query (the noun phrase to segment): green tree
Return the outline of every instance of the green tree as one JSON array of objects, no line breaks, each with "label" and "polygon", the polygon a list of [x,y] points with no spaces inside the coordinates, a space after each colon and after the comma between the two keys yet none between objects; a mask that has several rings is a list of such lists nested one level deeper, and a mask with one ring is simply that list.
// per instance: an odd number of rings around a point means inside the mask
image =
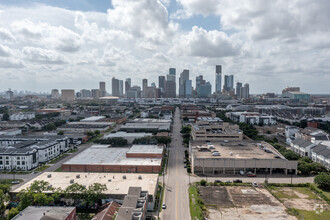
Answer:
[{"label": "green tree", "polygon": [[311,169],[311,168],[310,164],[305,162],[300,162],[299,160],[298,165],[298,169],[301,173],[303,175],[310,175]]},{"label": "green tree", "polygon": [[56,134],[60,135],[64,135],[64,131],[60,131]]},{"label": "green tree", "polygon": [[47,131],[55,130],[56,128],[55,124],[51,123],[46,125],[45,124],[44,129]]},{"label": "green tree", "polygon": [[327,172],[327,168],[323,165],[319,163],[315,162],[313,162],[310,164],[311,170],[314,174],[315,173]]},{"label": "green tree", "polygon": [[37,193],[33,195],[33,201],[34,205],[41,206],[49,205],[52,202],[54,202],[54,198],[50,196],[48,196],[44,193]]},{"label": "green tree", "polygon": [[97,135],[101,134],[100,133],[100,130],[95,130],[94,134]]},{"label": "green tree", "polygon": [[18,213],[19,215],[19,210],[16,208],[11,208],[8,213],[7,219],[9,220],[16,216]]},{"label": "green tree", "polygon": [[207,181],[203,179],[200,181],[200,185],[205,186],[207,182],[205,182]]},{"label": "green tree", "polygon": [[104,198],[104,193],[107,189],[106,185],[105,184],[95,183],[91,185],[90,185],[86,191],[85,190],[85,194],[83,198],[83,199],[86,205],[88,206],[92,205],[96,203],[101,199]]},{"label": "green tree", "polygon": [[6,114],[3,114],[2,119],[5,121],[9,121],[10,117],[8,113],[4,113]]},{"label": "green tree", "polygon": [[300,157],[298,154],[290,150],[286,150],[281,154],[288,160],[298,160]]},{"label": "green tree", "polygon": [[185,134],[190,134],[191,130],[191,127],[189,126],[183,126],[180,132],[180,133]]},{"label": "green tree", "polygon": [[8,200],[9,199],[7,194],[3,192],[5,191],[1,190],[0,191],[0,218],[1,220],[4,216],[4,215],[6,208],[5,204]]},{"label": "green tree", "polygon": [[155,139],[156,138],[158,144],[165,144],[166,146],[171,143],[172,139],[169,137],[163,137],[165,136],[157,137],[156,135]]},{"label": "green tree", "polygon": [[77,183],[73,183],[64,190],[64,196],[67,198],[79,199],[84,197],[84,195],[87,189],[86,188],[84,185],[81,185]]},{"label": "green tree", "polygon": [[319,174],[314,178],[314,183],[318,185],[318,187],[324,190],[330,190],[330,175],[324,172],[323,172]]}]

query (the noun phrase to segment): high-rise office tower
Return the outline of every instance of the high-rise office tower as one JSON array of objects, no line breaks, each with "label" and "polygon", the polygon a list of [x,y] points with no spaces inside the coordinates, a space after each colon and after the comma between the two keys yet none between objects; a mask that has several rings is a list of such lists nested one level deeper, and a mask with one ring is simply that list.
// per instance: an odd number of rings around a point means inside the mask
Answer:
[{"label": "high-rise office tower", "polygon": [[6,97],[5,95],[6,99],[11,100],[14,98],[14,92],[9,89],[10,90],[6,91]]},{"label": "high-rise office tower", "polygon": [[142,96],[145,97],[146,97],[146,90],[148,86],[148,80],[146,79],[142,79]]},{"label": "high-rise office tower", "polygon": [[99,82],[100,97],[104,97],[106,94],[106,86],[105,82]]},{"label": "high-rise office tower", "polygon": [[120,96],[119,87],[119,80],[114,77],[112,79],[112,96],[116,96],[118,97]]},{"label": "high-rise office tower", "polygon": [[51,99],[59,99],[60,97],[60,95],[58,89],[53,89],[51,92]]},{"label": "high-rise office tower", "polygon": [[217,93],[221,93],[221,89],[222,73],[222,66],[220,65],[216,65],[215,83],[215,92]]},{"label": "high-rise office tower", "polygon": [[101,97],[101,90],[99,89],[91,89],[91,93],[93,98],[97,98],[96,99]]},{"label": "high-rise office tower", "polygon": [[75,91],[72,89],[62,89],[61,92],[61,97],[62,101],[74,101],[75,99]]},{"label": "high-rise office tower", "polygon": [[165,76],[159,76],[158,81],[159,87],[163,92],[165,89]]},{"label": "high-rise office tower", "polygon": [[199,98],[207,98],[211,97],[212,90],[212,86],[211,86],[210,82],[206,82],[201,84],[197,87],[196,88],[197,94]]},{"label": "high-rise office tower", "polygon": [[247,83],[243,85],[245,86],[241,88],[241,98],[249,98],[249,84]]},{"label": "high-rise office tower", "polygon": [[126,78],[125,83],[125,95],[127,92],[131,87],[131,78]]},{"label": "high-rise office tower", "polygon": [[225,79],[224,90],[229,92],[229,91],[233,90],[234,86],[233,87],[234,81],[234,76],[232,75],[225,75]]},{"label": "high-rise office tower", "polygon": [[200,84],[204,84],[205,82],[204,78],[203,80],[203,75],[200,75],[196,77],[196,90],[197,88]]},{"label": "high-rise office tower", "polygon": [[92,95],[90,90],[83,89],[81,90],[80,91],[82,99],[83,98],[88,98],[92,96]]},{"label": "high-rise office tower", "polygon": [[241,93],[242,83],[238,82],[236,84],[236,96],[239,100],[241,97]]},{"label": "high-rise office tower", "polygon": [[184,90],[185,90],[184,92],[185,98],[191,98],[192,96],[192,80],[186,80],[185,83]]},{"label": "high-rise office tower", "polygon": [[176,69],[174,68],[169,68],[169,75],[176,75]]},{"label": "high-rise office tower", "polygon": [[156,85],[153,81],[151,84],[151,87],[156,87]]},{"label": "high-rise office tower", "polygon": [[122,97],[123,97],[124,93],[124,85],[123,80],[119,80],[119,96]]},{"label": "high-rise office tower", "polygon": [[180,74],[179,83],[179,96],[180,98],[184,98],[186,96],[185,91],[185,86],[186,80],[189,80],[189,70],[182,70],[184,71]]}]

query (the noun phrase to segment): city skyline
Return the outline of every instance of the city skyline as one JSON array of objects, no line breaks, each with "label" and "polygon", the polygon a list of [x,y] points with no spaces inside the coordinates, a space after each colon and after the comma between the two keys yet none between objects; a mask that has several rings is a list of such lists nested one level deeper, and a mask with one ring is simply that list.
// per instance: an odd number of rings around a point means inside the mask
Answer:
[{"label": "city skyline", "polygon": [[[201,75],[213,84],[211,92],[215,91],[215,80],[214,65],[222,64],[222,75],[235,75],[235,82],[250,83],[251,93],[280,92],[285,86],[299,86],[311,94],[330,93],[330,89],[327,83],[330,79],[329,72],[330,67],[326,58],[329,54],[329,20],[330,3],[322,1],[309,2],[305,1],[289,2],[275,1],[257,4],[252,1],[235,2],[229,1],[204,1],[172,0],[152,1],[148,0],[134,1],[55,1],[41,0],[13,1],[3,0],[0,5],[0,75],[1,79],[0,86],[2,91],[9,89],[18,90],[49,91],[49,88],[89,88],[101,81],[110,82],[111,78],[132,78],[132,85],[137,85],[143,78],[147,78],[152,82],[158,82],[158,75],[166,75],[169,67],[176,67],[179,74],[183,69],[189,69],[191,78]],[[151,23],[144,23],[147,19]],[[138,13],[143,9],[144,13]]]}]

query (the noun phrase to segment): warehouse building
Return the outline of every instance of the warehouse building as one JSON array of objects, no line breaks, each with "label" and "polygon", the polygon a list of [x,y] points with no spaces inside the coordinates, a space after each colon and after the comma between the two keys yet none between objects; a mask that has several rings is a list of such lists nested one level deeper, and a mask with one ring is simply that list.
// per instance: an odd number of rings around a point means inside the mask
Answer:
[{"label": "warehouse building", "polygon": [[262,173],[267,173],[271,175],[273,172],[287,174],[289,170],[293,172],[297,173],[297,161],[289,161],[284,157],[271,145],[265,142],[247,141],[233,141],[229,142],[227,141],[207,143],[194,141],[190,143],[189,151],[191,164],[192,173],[199,174],[237,174],[250,172],[255,174]]},{"label": "warehouse building", "polygon": [[112,133],[108,134],[104,136],[104,139],[111,138],[117,138],[121,137],[126,139],[130,145],[134,140],[134,139],[146,137],[150,137],[154,134],[150,133],[146,133],[142,132],[138,133],[130,133],[124,132],[118,131],[120,132]]},{"label": "warehouse building", "polygon": [[162,160],[164,149],[164,145],[134,145],[130,148],[120,147],[117,148],[106,145],[94,145],[62,164],[62,170],[72,172],[110,172],[133,173],[157,173],[161,172]]},{"label": "warehouse building", "polygon": [[29,206],[15,216],[12,220],[21,220],[32,219],[36,220],[40,219],[47,220],[45,219],[54,220],[60,219],[63,220],[75,220],[77,219],[76,212],[76,207],[66,207],[46,206]]},{"label": "warehouse building", "polygon": [[[153,210],[155,198],[157,190],[158,182],[158,174],[144,174],[122,173],[96,173],[74,172],[44,172],[35,178],[21,186],[11,192],[12,196],[18,194],[21,190],[26,189],[35,181],[40,181],[42,180],[47,182],[55,188],[60,188],[64,190],[73,183],[77,183],[86,186],[87,188],[94,183],[98,183],[106,185],[107,189],[104,193],[106,196],[106,198],[102,199],[102,204],[106,203],[113,200],[119,204],[123,204],[126,195],[129,194],[139,195],[136,193],[141,192],[139,197],[146,197],[145,201],[147,202],[147,210]],[[135,193],[132,193],[132,189],[130,190],[131,187],[137,187],[142,190],[133,190]],[[70,201],[65,201],[70,205]],[[51,193],[47,191],[43,193]]]},{"label": "warehouse building", "polygon": [[161,119],[141,118],[140,118],[129,122],[121,126],[120,130],[130,132],[149,132],[166,131],[170,131],[172,122],[171,120]]}]

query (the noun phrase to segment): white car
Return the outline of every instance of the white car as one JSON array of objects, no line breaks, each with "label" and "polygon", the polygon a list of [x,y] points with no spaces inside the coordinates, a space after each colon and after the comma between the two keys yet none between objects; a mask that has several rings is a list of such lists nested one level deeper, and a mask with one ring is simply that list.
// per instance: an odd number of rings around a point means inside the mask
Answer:
[{"label": "white car", "polygon": [[252,185],[252,187],[258,187],[258,184],[255,182],[253,182]]},{"label": "white car", "polygon": [[164,202],[162,205],[162,209],[166,209],[166,204]]}]

